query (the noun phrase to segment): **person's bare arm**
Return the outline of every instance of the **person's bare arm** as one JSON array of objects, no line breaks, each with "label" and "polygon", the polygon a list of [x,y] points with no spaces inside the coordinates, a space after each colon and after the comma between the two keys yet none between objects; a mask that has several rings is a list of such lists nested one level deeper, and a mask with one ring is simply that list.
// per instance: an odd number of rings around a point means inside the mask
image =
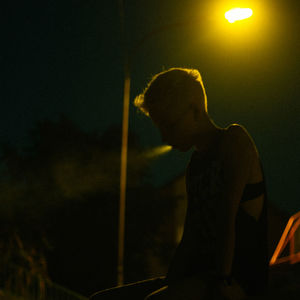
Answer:
[{"label": "person's bare arm", "polygon": [[249,172],[253,159],[253,146],[252,141],[245,130],[241,126],[235,125],[229,128],[222,144],[222,156],[224,183],[220,199],[220,204],[217,210],[217,275],[230,275],[234,255],[235,237],[235,219],[244,188],[249,178]]}]

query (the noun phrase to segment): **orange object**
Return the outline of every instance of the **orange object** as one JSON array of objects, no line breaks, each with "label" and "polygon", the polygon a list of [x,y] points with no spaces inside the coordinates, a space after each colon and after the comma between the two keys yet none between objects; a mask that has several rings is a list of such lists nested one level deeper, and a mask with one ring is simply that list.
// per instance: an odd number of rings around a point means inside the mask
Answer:
[{"label": "orange object", "polygon": [[[290,218],[281,237],[279,242],[269,263],[269,266],[272,266],[284,263],[294,264],[300,261],[300,252],[296,253],[295,252],[295,239],[294,235],[296,231],[300,225],[300,210],[299,212],[290,217]],[[279,257],[287,245],[289,242],[289,256]]]}]

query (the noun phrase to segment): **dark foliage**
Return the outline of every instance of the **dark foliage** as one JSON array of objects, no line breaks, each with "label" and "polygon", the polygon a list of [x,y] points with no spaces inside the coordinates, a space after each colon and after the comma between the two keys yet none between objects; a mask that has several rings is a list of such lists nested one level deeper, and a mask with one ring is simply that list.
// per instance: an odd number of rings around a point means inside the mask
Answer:
[{"label": "dark foliage", "polygon": [[[66,117],[62,117],[56,122],[47,120],[39,122],[31,133],[32,143],[30,147],[25,149],[16,149],[9,145],[2,145],[2,163],[4,167],[1,175],[0,217],[5,233],[1,237],[2,244],[17,232],[21,241],[44,258],[43,276],[47,274],[47,265],[49,277],[56,282],[83,294],[88,295],[97,290],[115,285],[116,279],[119,190],[120,156],[121,128],[117,125],[111,128],[101,136],[96,133],[84,132]],[[167,218],[169,201],[160,201],[157,191],[150,187],[143,186],[142,180],[147,173],[149,159],[142,155],[143,151],[134,135],[130,134],[128,154],[128,188],[127,195],[125,280],[129,281],[143,279],[149,276],[149,266],[153,261],[153,257],[162,257],[161,240],[157,234],[160,230],[161,219]],[[25,262],[15,261],[15,256],[6,251],[8,261],[19,264],[22,268]],[[165,263],[162,259],[157,258],[164,267]],[[3,246],[0,251],[4,251]]]}]

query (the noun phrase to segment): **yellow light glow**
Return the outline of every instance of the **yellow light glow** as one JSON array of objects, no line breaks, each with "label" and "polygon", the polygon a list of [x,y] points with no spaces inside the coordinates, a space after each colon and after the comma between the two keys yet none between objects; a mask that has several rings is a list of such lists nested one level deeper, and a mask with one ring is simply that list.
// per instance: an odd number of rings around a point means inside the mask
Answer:
[{"label": "yellow light glow", "polygon": [[233,23],[240,20],[246,19],[251,17],[253,13],[252,9],[248,8],[233,8],[225,13],[225,18],[229,21],[227,22]]},{"label": "yellow light glow", "polygon": [[160,155],[164,154],[168,152],[172,149],[172,147],[168,145],[161,145],[163,146],[159,146],[152,149],[144,153],[144,155],[148,158],[153,158]]}]

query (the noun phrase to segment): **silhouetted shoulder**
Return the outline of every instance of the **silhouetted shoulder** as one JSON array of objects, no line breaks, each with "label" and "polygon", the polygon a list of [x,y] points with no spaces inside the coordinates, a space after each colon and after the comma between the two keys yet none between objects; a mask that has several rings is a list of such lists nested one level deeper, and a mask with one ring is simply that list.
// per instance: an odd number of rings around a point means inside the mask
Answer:
[{"label": "silhouetted shoulder", "polygon": [[244,138],[249,138],[249,135],[245,127],[239,124],[231,124],[227,129],[228,136],[234,138],[234,137],[239,138],[237,137]]},{"label": "silhouetted shoulder", "polygon": [[242,125],[236,124],[232,124],[226,129],[223,144],[223,150],[238,154],[240,150],[241,151],[251,151],[251,146],[253,143],[251,138],[247,131]]},{"label": "silhouetted shoulder", "polygon": [[225,178],[229,185],[233,183],[237,186],[237,180],[240,182],[242,190],[244,184],[246,184],[249,178],[250,174],[251,167],[255,160],[255,148],[253,143],[245,128],[240,125],[235,124],[228,127],[225,132],[221,145],[220,156],[224,170]]}]

